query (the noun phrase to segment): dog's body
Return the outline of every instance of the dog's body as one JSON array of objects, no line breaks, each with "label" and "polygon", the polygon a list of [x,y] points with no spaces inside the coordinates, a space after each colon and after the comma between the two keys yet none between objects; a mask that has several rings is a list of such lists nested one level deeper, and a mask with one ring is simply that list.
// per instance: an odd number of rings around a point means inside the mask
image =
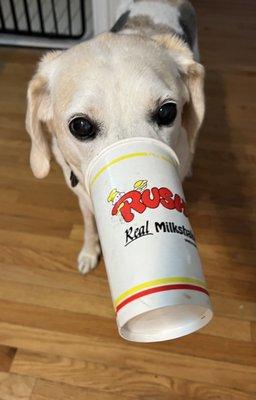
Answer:
[{"label": "dog's body", "polygon": [[178,36],[188,45],[193,52],[194,59],[199,62],[199,56],[197,34],[196,15],[191,3],[185,0],[132,0],[123,0],[118,10],[118,14],[119,18],[114,26],[111,30],[112,32],[135,33],[142,34],[149,36],[153,36],[157,34],[169,34]]},{"label": "dog's body", "polygon": [[180,174],[182,179],[189,173],[193,157],[197,135],[204,115],[204,97],[203,90],[204,68],[197,62],[199,58],[194,8],[185,0],[143,0],[139,1],[123,0],[119,10],[119,18],[110,33],[106,33],[63,52],[48,53],[40,63],[36,74],[30,83],[28,91],[27,129],[32,139],[30,162],[34,175],[41,179],[48,174],[50,167],[50,149],[42,125],[46,126],[52,137],[52,151],[63,170],[67,184],[78,196],[85,223],[85,242],[78,259],[79,270],[84,274],[96,265],[100,250],[91,203],[84,184],[86,169],[92,158],[105,147],[121,139],[136,136],[145,136],[159,139],[172,147],[176,152],[180,160]]}]

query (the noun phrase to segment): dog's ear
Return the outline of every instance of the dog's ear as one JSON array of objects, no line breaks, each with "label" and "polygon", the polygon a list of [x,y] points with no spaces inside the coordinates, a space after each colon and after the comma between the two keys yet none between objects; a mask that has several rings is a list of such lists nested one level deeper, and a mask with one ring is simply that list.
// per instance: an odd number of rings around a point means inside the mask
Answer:
[{"label": "dog's ear", "polygon": [[188,48],[181,39],[175,36],[167,35],[158,35],[153,38],[158,44],[167,49],[173,59],[176,63],[181,77],[187,89],[187,100],[183,108],[182,120],[182,124],[187,133],[191,153],[194,153],[198,133],[204,117],[205,108],[204,93],[204,67],[200,64],[194,61],[192,52]]},{"label": "dog's ear", "polygon": [[39,63],[37,72],[29,83],[27,93],[27,103],[26,124],[26,128],[31,138],[31,142],[30,163],[32,171],[37,178],[44,178],[49,173],[50,167],[50,150],[46,135],[43,129],[43,125],[50,121],[52,118],[52,109],[50,93],[50,76],[52,75],[54,66],[54,60],[59,56],[61,52],[50,52],[45,55]]}]

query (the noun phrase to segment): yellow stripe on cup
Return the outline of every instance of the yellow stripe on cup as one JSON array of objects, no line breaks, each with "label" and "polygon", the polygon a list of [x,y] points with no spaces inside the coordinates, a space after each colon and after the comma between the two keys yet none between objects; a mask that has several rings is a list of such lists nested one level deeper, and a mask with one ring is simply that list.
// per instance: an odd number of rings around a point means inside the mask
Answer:
[{"label": "yellow stripe on cup", "polygon": [[150,281],[137,285],[130,289],[129,289],[116,298],[114,302],[114,306],[117,307],[119,303],[120,303],[126,298],[134,294],[139,291],[155,286],[162,285],[179,283],[184,284],[191,284],[206,288],[206,284],[204,281],[193,278],[183,277],[166,277],[168,278],[163,278],[157,279]]},{"label": "yellow stripe on cup", "polygon": [[114,159],[104,166],[96,173],[91,182],[91,187],[93,186],[96,181],[107,169],[113,165],[125,160],[132,158],[139,157],[147,157],[151,156],[159,158],[164,160],[172,165],[175,165],[171,158],[166,157],[161,155],[150,152],[135,152],[137,153],[133,153],[125,154],[121,156]]}]

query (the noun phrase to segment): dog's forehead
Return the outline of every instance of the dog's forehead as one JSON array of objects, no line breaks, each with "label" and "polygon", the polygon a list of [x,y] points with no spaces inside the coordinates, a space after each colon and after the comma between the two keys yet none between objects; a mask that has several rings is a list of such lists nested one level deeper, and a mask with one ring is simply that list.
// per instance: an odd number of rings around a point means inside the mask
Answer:
[{"label": "dog's forehead", "polygon": [[152,58],[152,54],[159,56],[155,58],[155,64],[157,65],[159,60],[164,54],[155,41],[147,37],[135,35],[104,33],[88,41],[84,42],[69,49],[63,54],[66,62],[73,62],[72,67],[77,68],[77,62],[81,62],[83,64],[92,65],[96,62],[102,65],[120,60],[129,60],[130,57],[137,57],[142,58],[146,61]]},{"label": "dog's forehead", "polygon": [[96,101],[114,94],[125,93],[126,96],[142,92],[148,97],[153,90],[163,91],[166,84],[166,78],[172,81],[173,90],[175,91],[176,87],[175,81],[178,74],[177,69],[165,52],[160,49],[152,40],[125,35],[103,34],[92,40],[74,47],[64,53],[61,59],[55,74],[54,85],[55,95],[63,97],[63,102],[70,104],[76,96],[77,99],[84,97]]}]

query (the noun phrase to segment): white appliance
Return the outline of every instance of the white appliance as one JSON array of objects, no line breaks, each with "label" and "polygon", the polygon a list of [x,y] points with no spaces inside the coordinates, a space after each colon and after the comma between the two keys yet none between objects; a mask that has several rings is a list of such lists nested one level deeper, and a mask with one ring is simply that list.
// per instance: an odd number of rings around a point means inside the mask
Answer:
[{"label": "white appliance", "polygon": [[114,23],[119,0],[0,0],[0,45],[9,45],[35,47],[56,48],[66,48],[85,40],[102,32],[109,30]]}]

